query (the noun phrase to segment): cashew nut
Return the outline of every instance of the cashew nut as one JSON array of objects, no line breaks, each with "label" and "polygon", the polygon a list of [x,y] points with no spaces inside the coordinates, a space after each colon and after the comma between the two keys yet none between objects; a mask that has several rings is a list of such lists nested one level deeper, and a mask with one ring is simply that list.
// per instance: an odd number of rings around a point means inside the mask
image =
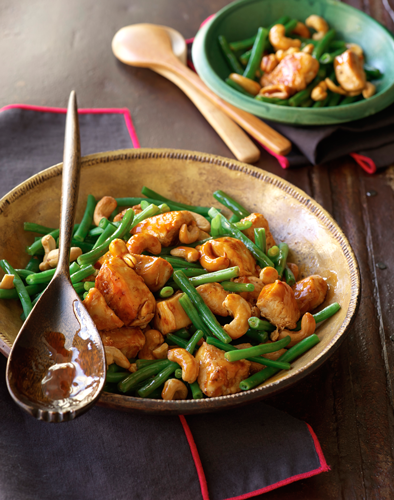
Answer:
[{"label": "cashew nut", "polygon": [[181,381],[177,379],[170,379],[165,382],[164,387],[161,394],[163,400],[181,400],[186,399],[188,394],[188,390],[185,384]]},{"label": "cashew nut", "polygon": [[142,254],[142,252],[146,250],[155,255],[160,254],[162,247],[159,239],[155,236],[145,232],[135,234],[128,240],[127,244],[128,252],[135,254]]},{"label": "cashew nut", "polygon": [[134,373],[137,371],[137,367],[136,363],[132,363],[131,365],[130,363],[130,366],[128,370],[129,372]]},{"label": "cashew nut", "polygon": [[226,307],[229,312],[234,318],[232,322],[223,326],[224,330],[229,334],[232,339],[236,339],[244,335],[249,328],[248,320],[251,316],[251,310],[250,306],[246,300],[239,295],[235,294],[229,294],[223,303],[223,306]]},{"label": "cashew nut", "polygon": [[[51,250],[47,256],[47,260],[46,263],[47,264],[51,267],[49,268],[54,268],[57,266],[59,257],[59,249],[53,249],[55,250]],[[78,247],[71,247],[70,252],[70,262],[76,261],[78,257],[83,254],[82,250]]]},{"label": "cashew nut", "polygon": [[169,347],[167,343],[163,343],[163,344],[152,351],[152,353],[155,359],[165,359],[167,358],[168,350]]},{"label": "cashew nut", "polygon": [[305,24],[301,22],[297,22],[297,23],[296,27],[292,30],[292,33],[300,36],[304,38],[310,38],[310,31]]},{"label": "cashew nut", "polygon": [[184,349],[182,348],[176,348],[170,350],[167,357],[171,361],[177,362],[181,366],[182,370],[182,378],[185,382],[192,383],[197,379],[199,372],[199,365],[194,356]]},{"label": "cashew nut", "polygon": [[346,46],[346,48],[350,50],[356,54],[360,59],[364,59],[364,55],[363,50],[358,44],[352,43],[347,43]]},{"label": "cashew nut", "polygon": [[259,95],[266,97],[272,98],[287,99],[289,96],[288,88],[285,85],[281,84],[277,84],[273,85],[269,85],[264,87],[260,90]]},{"label": "cashew nut", "polygon": [[15,286],[13,282],[14,278],[14,275],[10,274],[5,274],[2,279],[0,283],[0,289],[11,289],[15,288]]},{"label": "cashew nut", "polygon": [[181,243],[188,244],[192,243],[198,240],[200,235],[200,230],[197,225],[195,220],[193,220],[189,225],[187,224],[183,224],[180,229],[179,234],[179,239]]},{"label": "cashew nut", "polygon": [[303,47],[302,52],[306,53],[311,55],[314,49],[314,45],[312,44],[308,44]]},{"label": "cashew nut", "polygon": [[336,93],[342,95],[346,95],[346,91],[341,87],[336,85],[331,79],[327,77],[325,80],[325,82],[327,86],[328,89],[334,93]]},{"label": "cashew nut", "polygon": [[299,273],[299,269],[297,265],[295,263],[287,262],[287,265],[292,273],[293,273],[295,280],[297,280]]},{"label": "cashew nut", "polygon": [[230,79],[235,82],[239,85],[245,90],[254,96],[257,95],[261,87],[258,83],[237,73],[233,73],[231,74],[230,75]]},{"label": "cashew nut", "polygon": [[200,229],[199,234],[198,241],[200,241],[211,237],[212,236],[208,233]]},{"label": "cashew nut", "polygon": [[274,268],[269,266],[264,268],[263,268],[260,273],[259,278],[263,281],[264,285],[270,284],[275,282],[279,277],[277,270]]},{"label": "cashew nut", "polygon": [[40,263],[39,267],[40,271],[44,271],[50,269],[50,265],[47,262],[48,255],[52,250],[56,249],[56,242],[52,235],[48,234],[41,238],[41,242],[44,249],[45,253],[42,263]]},{"label": "cashew nut", "polygon": [[211,241],[207,241],[201,246],[200,251],[200,263],[203,268],[211,272],[221,270],[228,268],[230,264],[230,260],[226,257],[217,257],[214,253],[212,248]]},{"label": "cashew nut", "polygon": [[138,261],[137,261],[136,257],[133,256],[129,254],[127,254],[122,257],[124,261],[130,268],[134,269],[137,264]]},{"label": "cashew nut", "polygon": [[301,47],[301,41],[296,39],[287,38],[285,35],[285,28],[282,24],[277,24],[272,27],[269,32],[269,40],[272,46],[274,47],[275,51],[280,50],[286,50],[291,47]]},{"label": "cashew nut", "polygon": [[290,47],[289,49],[285,50],[278,50],[275,55],[276,58],[278,62],[280,62],[288,55],[300,52],[300,49],[296,47]]},{"label": "cashew nut", "polygon": [[171,250],[170,253],[173,256],[184,258],[187,262],[194,262],[198,261],[200,256],[199,251],[194,248],[190,247],[185,247],[181,246]]},{"label": "cashew nut", "polygon": [[295,345],[302,340],[308,337],[314,333],[316,328],[316,323],[313,315],[308,312],[306,312],[302,318],[301,323],[301,330],[296,332],[287,330],[282,330],[277,338],[279,340],[284,338],[287,336],[291,336],[291,341],[287,347],[291,347]]},{"label": "cashew nut", "polygon": [[199,229],[200,229],[209,233],[211,229],[211,226],[209,221],[203,216],[194,212],[190,212],[189,210],[189,212],[193,217],[194,218]]},{"label": "cashew nut", "polygon": [[317,40],[321,40],[328,31],[329,27],[326,21],[321,17],[317,15],[312,15],[307,18],[305,22],[306,26],[307,26],[316,30],[316,33],[313,34],[312,39]]},{"label": "cashew nut", "polygon": [[271,73],[275,68],[278,64],[278,59],[277,59],[275,54],[268,54],[263,57],[261,62],[260,69],[266,73]]},{"label": "cashew nut", "polygon": [[315,101],[321,101],[327,98],[327,85],[325,81],[321,81],[318,85],[314,87],[311,94],[311,98]]},{"label": "cashew nut", "polygon": [[124,354],[117,348],[112,346],[104,346],[106,361],[108,366],[114,363],[126,369],[129,369],[131,364]]},{"label": "cashew nut", "polygon": [[112,212],[117,208],[117,204],[116,200],[112,197],[108,196],[104,196],[97,204],[95,208],[93,219],[95,225],[98,226],[102,218],[108,219]]},{"label": "cashew nut", "polygon": [[109,251],[113,257],[120,257],[122,258],[125,254],[128,254],[128,250],[126,244],[122,239],[116,238],[110,243],[109,247]]},{"label": "cashew nut", "polygon": [[366,82],[366,85],[363,91],[362,92],[364,98],[368,98],[374,95],[376,91],[376,89],[375,85],[370,82]]},{"label": "cashew nut", "polygon": [[152,351],[158,347],[163,344],[164,340],[163,336],[158,330],[150,329],[144,332],[146,340],[144,345],[138,355],[139,359],[144,359],[151,360],[156,359],[153,354]]}]

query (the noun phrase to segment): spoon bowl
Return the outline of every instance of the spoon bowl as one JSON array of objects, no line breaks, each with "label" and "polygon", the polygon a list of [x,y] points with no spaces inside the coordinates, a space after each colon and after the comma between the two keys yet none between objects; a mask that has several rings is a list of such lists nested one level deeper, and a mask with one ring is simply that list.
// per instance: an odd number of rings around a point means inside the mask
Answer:
[{"label": "spoon bowl", "polygon": [[25,410],[37,419],[52,422],[60,422],[70,420],[86,411],[96,402],[104,385],[106,369],[104,349],[96,327],[72,286],[69,273],[69,250],[78,194],[80,171],[80,144],[77,108],[75,92],[71,92],[67,113],[63,168],[59,256],[59,260],[55,275],[24,323],[15,341],[8,360],[6,377],[8,390],[15,401]]}]

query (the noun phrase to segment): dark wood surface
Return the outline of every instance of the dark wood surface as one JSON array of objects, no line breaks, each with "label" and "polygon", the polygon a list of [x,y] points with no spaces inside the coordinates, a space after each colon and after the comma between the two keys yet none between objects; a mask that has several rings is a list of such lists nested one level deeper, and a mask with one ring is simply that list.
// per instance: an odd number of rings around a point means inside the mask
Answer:
[{"label": "dark wood surface", "polygon": [[[392,276],[394,265],[394,165],[372,176],[367,175],[349,158],[323,165],[285,171],[263,150],[258,166],[283,177],[306,191],[334,216],[350,240],[359,261],[362,281],[362,298],[359,312],[347,340],[325,365],[295,387],[267,400],[272,405],[308,422],[315,430],[332,471],[292,484],[264,495],[265,500],[299,498],[307,500],[326,499],[394,499],[393,422],[394,304],[394,286]],[[187,38],[193,36],[204,19],[228,3],[224,0],[116,0],[98,2],[93,0],[72,0],[40,1],[21,0],[0,4],[0,46],[1,70],[0,107],[12,103],[65,107],[70,90],[76,89],[80,107],[129,107],[142,146],[183,148],[232,157],[231,153],[190,102],[174,85],[149,70],[126,67],[114,58],[111,51],[111,40],[116,31],[125,25],[142,22],[158,23],[176,28]],[[393,0],[348,0],[350,4],[365,11],[393,31],[394,21]],[[380,269],[377,263],[384,263],[388,268]],[[377,196],[368,196],[374,190]]]}]

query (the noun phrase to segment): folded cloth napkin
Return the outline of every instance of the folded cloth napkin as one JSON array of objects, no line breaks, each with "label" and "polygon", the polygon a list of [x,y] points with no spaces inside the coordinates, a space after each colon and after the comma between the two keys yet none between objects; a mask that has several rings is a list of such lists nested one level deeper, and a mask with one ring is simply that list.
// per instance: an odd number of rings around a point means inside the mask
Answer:
[{"label": "folded cloth napkin", "polygon": [[[374,115],[355,121],[329,126],[292,126],[264,119],[266,123],[289,139],[293,145],[292,151],[286,156],[277,155],[264,147],[271,154],[276,157],[283,168],[303,166],[310,164],[315,165],[349,155],[368,173],[375,173],[377,169],[386,167],[392,164],[394,159],[394,103],[387,108]],[[188,65],[194,70],[194,66],[192,61],[191,48],[194,38],[186,40],[188,47]],[[202,26],[214,16],[211,16],[203,22]]]},{"label": "folded cloth napkin", "polygon": [[[54,425],[36,421],[17,407],[7,392],[5,380],[6,359],[0,356],[0,397],[1,413],[0,440],[2,452],[0,456],[1,500],[93,499],[102,498],[133,500],[182,500],[186,498],[219,500],[251,497],[307,477],[329,470],[315,434],[307,424],[260,402],[235,410],[211,414],[175,417],[152,416],[126,413],[97,406],[75,421]],[[28,177],[62,160],[65,120],[65,110],[24,106],[9,106],[0,111],[0,197]],[[82,154],[139,146],[128,110],[80,110]]]}]

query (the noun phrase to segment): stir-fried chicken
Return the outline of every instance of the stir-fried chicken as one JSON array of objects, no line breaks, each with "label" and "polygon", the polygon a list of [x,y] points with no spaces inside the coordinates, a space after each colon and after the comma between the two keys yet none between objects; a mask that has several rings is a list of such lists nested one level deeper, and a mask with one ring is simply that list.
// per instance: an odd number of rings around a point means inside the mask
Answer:
[{"label": "stir-fried chicken", "polygon": [[198,286],[196,289],[200,295],[203,299],[205,303],[214,314],[225,317],[229,315],[228,311],[223,305],[223,303],[229,293],[218,283],[208,283]]},{"label": "stir-fried chicken", "polygon": [[108,331],[102,332],[101,336],[104,346],[112,346],[118,348],[128,359],[135,358],[140,350],[142,349],[145,343],[145,337],[140,328],[124,327]]},{"label": "stir-fried chicken", "polygon": [[150,322],[154,315],[156,302],[155,299],[141,277],[133,270],[119,257],[111,257],[103,263],[101,267],[95,282],[96,286],[103,295],[107,304],[127,326],[139,326],[144,327]]},{"label": "stir-fried chicken", "polygon": [[320,275],[312,275],[299,281],[293,286],[294,296],[301,314],[302,315],[313,310],[325,301],[328,286],[325,280]]},{"label": "stir-fried chicken", "polygon": [[229,267],[238,266],[240,269],[240,276],[256,275],[256,261],[250,252],[240,240],[229,237],[221,237],[210,242],[214,254],[218,257],[227,257],[230,262]]},{"label": "stir-fried chicken", "polygon": [[239,383],[249,376],[250,362],[246,360],[242,360],[235,362],[230,362],[225,359],[223,351],[215,347],[204,342],[196,354],[196,359],[200,367],[198,378],[198,383],[203,393],[209,397],[215,397],[240,392]]},{"label": "stir-fried chicken", "polygon": [[152,292],[157,291],[164,286],[173,273],[173,269],[170,263],[169,263],[164,259],[159,257],[145,256],[147,255],[130,254],[134,257],[135,265],[134,269],[137,274],[142,277],[145,283]]},{"label": "stir-fried chicken", "polygon": [[164,334],[164,335],[188,326],[192,323],[182,307],[179,303],[179,299],[182,294],[176,294],[168,299],[157,302],[155,315],[153,323],[154,327]]},{"label": "stir-fried chicken", "polygon": [[352,92],[362,91],[366,85],[366,77],[363,65],[363,61],[353,50],[346,50],[345,52],[335,58],[334,63],[335,74],[339,84],[345,91]]},{"label": "stir-fried chicken", "polygon": [[280,329],[287,328],[294,329],[300,316],[300,312],[291,287],[284,282],[277,280],[275,283],[267,285],[263,288],[258,298],[257,305],[259,308],[262,316],[266,318],[272,323]]},{"label": "stir-fried chicken", "polygon": [[248,302],[253,305],[255,305],[258,299],[260,293],[264,286],[264,284],[262,280],[254,276],[242,276],[244,277],[235,278],[233,281],[236,283],[252,283],[254,286],[254,292],[244,292],[240,293],[241,297],[242,297]]},{"label": "stir-fried chicken", "polygon": [[303,52],[298,52],[287,55],[272,72],[264,75],[261,79],[261,83],[262,87],[274,85],[280,85],[287,90],[288,97],[306,88],[306,86],[316,77],[319,67],[319,62],[310,55]]},{"label": "stir-fried chicken", "polygon": [[132,234],[138,234],[144,232],[154,235],[158,238],[162,246],[166,247],[175,245],[179,243],[179,230],[184,224],[195,226],[196,223],[194,218],[189,211],[172,211],[149,218],[136,225],[132,230]]},{"label": "stir-fried chicken", "polygon": [[253,213],[248,216],[242,219],[241,222],[248,221],[252,221],[252,226],[247,229],[242,231],[251,241],[255,242],[254,229],[257,228],[264,228],[266,236],[266,243],[267,249],[271,248],[272,246],[276,245],[275,241],[270,231],[268,222],[264,216],[264,215],[257,213]]},{"label": "stir-fried chicken", "polygon": [[117,316],[107,304],[101,292],[96,288],[91,288],[83,302],[83,303],[96,326],[98,330],[111,330],[117,328],[121,328],[124,324],[122,320]]}]

